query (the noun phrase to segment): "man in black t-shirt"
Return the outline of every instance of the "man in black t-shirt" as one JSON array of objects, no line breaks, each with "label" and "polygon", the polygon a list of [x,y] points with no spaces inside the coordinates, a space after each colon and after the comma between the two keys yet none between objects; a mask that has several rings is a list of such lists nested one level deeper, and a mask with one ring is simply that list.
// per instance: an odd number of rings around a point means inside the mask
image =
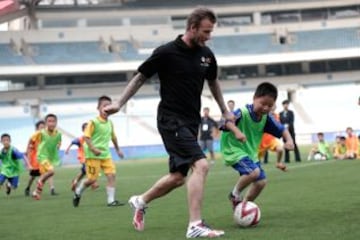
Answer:
[{"label": "man in black t-shirt", "polygon": [[203,110],[203,117],[201,118],[200,131],[200,144],[201,148],[203,151],[208,150],[210,154],[210,159],[211,163],[214,163],[215,158],[214,154],[213,145],[213,136],[214,130],[217,130],[218,125],[215,120],[210,117],[209,115],[210,109],[206,106]]},{"label": "man in black t-shirt", "polygon": [[[161,100],[158,107],[157,122],[159,131],[169,156],[169,173],[161,178],[149,189],[141,195],[133,196],[128,200],[134,211],[133,224],[136,230],[140,231],[144,230],[144,217],[145,209],[151,201],[165,195],[174,189],[187,183],[189,215],[189,223],[186,234],[186,238],[209,237],[218,237],[223,235],[224,231],[212,229],[203,222],[201,214],[201,208],[206,177],[209,169],[209,165],[197,139],[200,121],[201,96],[205,79],[211,92],[225,118],[230,121],[234,120],[233,114],[229,113],[224,102],[217,76],[217,64],[214,54],[205,44],[209,39],[216,22],[216,15],[207,8],[199,7],[190,14],[187,20],[185,35],[179,35],[175,40],[156,48],[152,54],[138,69],[138,73],[128,84],[119,100],[106,108],[103,112],[110,114],[117,112],[140,87],[144,84],[145,80],[157,73],[160,81],[160,94]],[[193,171],[186,182],[189,169]]]}]

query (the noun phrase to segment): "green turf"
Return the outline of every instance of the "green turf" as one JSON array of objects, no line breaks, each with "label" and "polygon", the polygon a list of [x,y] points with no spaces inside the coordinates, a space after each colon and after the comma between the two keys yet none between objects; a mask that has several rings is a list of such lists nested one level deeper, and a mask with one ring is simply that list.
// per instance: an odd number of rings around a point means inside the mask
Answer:
[{"label": "green turf", "polygon": [[[238,229],[233,222],[230,204],[227,199],[227,195],[237,178],[236,172],[218,162],[210,171],[207,183],[202,216],[212,225],[225,230],[226,234],[222,239],[239,239],[294,240],[301,239],[305,240],[360,239],[360,230],[358,226],[360,220],[359,175],[360,161],[330,161],[320,162],[289,163],[289,172],[283,173],[270,164],[264,166],[269,182],[263,193],[256,201],[261,209],[262,216],[260,224],[256,228]],[[187,223],[186,188],[179,188],[167,196],[151,203],[146,216],[146,230],[140,233],[133,230],[131,223],[132,212],[128,206],[113,208],[106,207],[105,181],[103,176],[100,180],[101,188],[95,191],[88,190],[83,196],[79,208],[72,208],[72,194],[69,189],[71,179],[77,172],[78,168],[58,168],[55,183],[60,196],[50,196],[46,185],[42,200],[36,201],[23,195],[23,189],[28,176],[22,175],[20,188],[8,197],[1,190],[0,197],[0,240],[34,239],[71,240],[119,239],[130,240],[159,240],[184,239]],[[159,176],[167,173],[166,159],[153,161],[130,161],[118,164],[117,191],[118,198],[126,201],[132,194],[141,192],[151,185]]]}]

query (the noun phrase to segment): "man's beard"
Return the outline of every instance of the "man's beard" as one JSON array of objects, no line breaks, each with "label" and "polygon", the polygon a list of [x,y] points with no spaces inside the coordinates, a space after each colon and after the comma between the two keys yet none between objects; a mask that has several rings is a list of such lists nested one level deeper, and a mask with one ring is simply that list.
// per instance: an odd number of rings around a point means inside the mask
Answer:
[{"label": "man's beard", "polygon": [[193,47],[202,47],[206,45],[204,44],[199,44],[200,40],[199,42],[199,38],[195,37],[190,40]]}]

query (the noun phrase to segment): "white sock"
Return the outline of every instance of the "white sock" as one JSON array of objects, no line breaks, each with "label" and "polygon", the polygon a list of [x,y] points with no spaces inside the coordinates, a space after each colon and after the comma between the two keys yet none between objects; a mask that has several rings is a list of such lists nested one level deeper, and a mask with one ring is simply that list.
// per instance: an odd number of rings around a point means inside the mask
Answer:
[{"label": "white sock", "polygon": [[239,199],[240,197],[240,191],[239,193],[238,188],[237,184],[236,184],[233,189],[232,193],[235,198]]},{"label": "white sock", "polygon": [[146,205],[145,201],[143,200],[142,196],[139,196],[137,197],[138,203],[141,207],[145,207]]},{"label": "white sock", "polygon": [[203,221],[201,220],[197,220],[195,221],[189,222],[189,228],[193,226],[195,226],[201,223]]},{"label": "white sock", "polygon": [[77,195],[81,195],[85,188],[85,183],[86,179],[82,179],[80,183],[75,190],[75,192]]},{"label": "white sock", "polygon": [[108,204],[109,204],[115,201],[115,196],[114,198],[115,194],[115,188],[113,187],[106,187],[107,196],[107,200]]}]

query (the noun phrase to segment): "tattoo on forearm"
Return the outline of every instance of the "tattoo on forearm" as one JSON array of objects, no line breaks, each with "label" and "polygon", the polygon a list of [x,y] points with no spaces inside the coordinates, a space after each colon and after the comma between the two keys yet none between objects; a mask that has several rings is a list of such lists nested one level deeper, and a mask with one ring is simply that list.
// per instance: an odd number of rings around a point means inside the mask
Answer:
[{"label": "tattoo on forearm", "polygon": [[120,102],[121,105],[125,104],[138,90],[144,83],[146,80],[147,79],[143,74],[139,73],[138,73],[131,79],[129,83],[124,90],[124,91],[121,97]]},{"label": "tattoo on forearm", "polygon": [[208,81],[208,85],[212,94],[219,106],[222,113],[223,113],[227,111],[221,90],[218,80],[214,80],[216,81]]}]

